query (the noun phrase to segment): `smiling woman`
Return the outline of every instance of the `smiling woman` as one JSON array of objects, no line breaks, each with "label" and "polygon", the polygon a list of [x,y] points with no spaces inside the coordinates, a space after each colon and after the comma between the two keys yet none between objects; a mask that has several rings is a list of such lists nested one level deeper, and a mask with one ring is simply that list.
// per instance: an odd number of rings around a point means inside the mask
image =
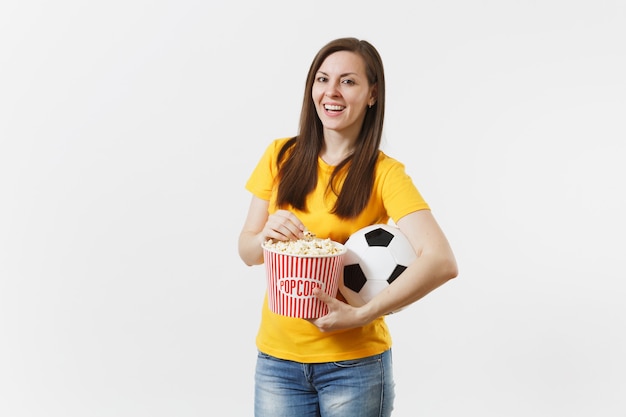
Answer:
[{"label": "smiling woman", "polygon": [[326,145],[322,149],[322,158],[326,161],[340,162],[353,151],[357,135],[361,128],[366,112],[376,101],[377,87],[375,82],[370,83],[366,73],[365,64],[362,58],[355,53],[347,51],[341,51],[333,54],[328,57],[317,72],[315,81],[312,88],[312,97],[316,107],[317,114],[322,122],[325,138],[335,146]]},{"label": "smiling woman", "polygon": [[270,143],[246,184],[253,197],[239,239],[239,255],[248,266],[263,263],[263,241],[299,241],[309,230],[320,238],[345,243],[351,235],[366,226],[394,221],[408,239],[417,257],[385,290],[361,306],[350,305],[340,293],[335,297],[315,288],[310,294],[324,304],[326,314],[305,319],[278,313],[269,307],[267,291],[263,304],[260,328],[256,340],[259,353],[256,366],[255,416],[285,417],[294,415],[387,417],[392,414],[395,392],[391,356],[391,339],[384,315],[413,303],[457,275],[456,261],[448,242],[423,198],[400,162],[380,151],[385,105],[385,81],[382,61],[376,49],[369,42],[352,38],[341,38],[330,42],[319,51],[312,62],[306,81],[298,136],[278,139]]}]

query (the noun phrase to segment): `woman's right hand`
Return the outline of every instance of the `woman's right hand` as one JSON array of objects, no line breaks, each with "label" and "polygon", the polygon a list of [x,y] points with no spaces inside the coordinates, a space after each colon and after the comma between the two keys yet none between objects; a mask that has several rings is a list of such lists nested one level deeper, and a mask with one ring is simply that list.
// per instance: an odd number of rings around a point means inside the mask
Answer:
[{"label": "woman's right hand", "polygon": [[296,240],[304,237],[305,226],[292,212],[285,210],[279,210],[269,216],[262,231],[263,240],[271,239],[284,241],[289,240]]},{"label": "woman's right hand", "polygon": [[304,236],[305,227],[299,219],[292,213],[286,210],[279,210],[270,215],[268,214],[269,202],[253,195],[250,205],[247,216],[240,234],[238,244],[238,249],[241,259],[248,265],[262,264],[263,260],[263,253],[261,245],[268,239],[283,240],[296,240]]}]

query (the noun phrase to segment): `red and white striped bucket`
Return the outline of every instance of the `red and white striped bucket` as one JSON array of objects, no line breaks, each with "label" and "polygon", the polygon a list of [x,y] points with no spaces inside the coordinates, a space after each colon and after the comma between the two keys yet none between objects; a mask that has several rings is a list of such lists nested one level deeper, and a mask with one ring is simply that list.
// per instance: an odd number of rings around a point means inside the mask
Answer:
[{"label": "red and white striped bucket", "polygon": [[284,316],[300,318],[317,318],[329,313],[326,304],[318,300],[313,294],[314,288],[318,288],[335,298],[338,291],[339,281],[344,262],[345,247],[341,246],[341,251],[336,254],[321,256],[293,255],[274,251],[263,246],[263,250],[267,281],[268,300],[270,311]]}]

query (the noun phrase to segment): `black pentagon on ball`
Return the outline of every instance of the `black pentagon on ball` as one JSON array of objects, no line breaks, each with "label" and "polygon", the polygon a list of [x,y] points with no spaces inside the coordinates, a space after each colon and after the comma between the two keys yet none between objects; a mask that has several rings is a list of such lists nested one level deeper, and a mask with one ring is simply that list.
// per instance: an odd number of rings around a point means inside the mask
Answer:
[{"label": "black pentagon on ball", "polygon": [[372,247],[373,246],[388,247],[390,243],[394,237],[394,235],[388,231],[382,228],[377,228],[365,234],[365,238],[367,242],[368,246]]},{"label": "black pentagon on ball", "polygon": [[353,291],[357,293],[362,289],[365,284],[367,280],[359,264],[353,264],[344,266],[344,286]]},{"label": "black pentagon on ball", "polygon": [[401,265],[396,265],[393,272],[391,274],[387,280],[388,283],[390,284],[408,267]]}]

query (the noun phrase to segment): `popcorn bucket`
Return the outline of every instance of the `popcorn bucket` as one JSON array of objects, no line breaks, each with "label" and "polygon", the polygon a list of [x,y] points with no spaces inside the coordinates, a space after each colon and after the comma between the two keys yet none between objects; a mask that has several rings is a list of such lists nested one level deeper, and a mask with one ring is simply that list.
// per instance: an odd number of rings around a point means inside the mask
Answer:
[{"label": "popcorn bucket", "polygon": [[319,288],[332,297],[336,297],[343,266],[346,249],[342,245],[335,243],[341,250],[337,253],[328,255],[295,255],[279,252],[263,246],[263,250],[267,281],[268,303],[271,311],[284,316],[300,318],[315,318],[320,317],[328,313],[328,307],[313,295],[313,290]]}]

